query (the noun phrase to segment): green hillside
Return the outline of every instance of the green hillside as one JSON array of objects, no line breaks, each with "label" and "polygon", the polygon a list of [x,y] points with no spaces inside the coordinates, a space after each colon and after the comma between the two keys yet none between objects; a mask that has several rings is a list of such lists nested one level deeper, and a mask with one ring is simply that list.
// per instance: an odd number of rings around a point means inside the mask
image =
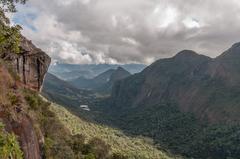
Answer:
[{"label": "green hillside", "polygon": [[95,95],[89,91],[85,90],[81,90],[64,81],[49,73],[47,73],[45,79],[42,90],[42,94],[49,99],[61,105],[68,105],[72,107],[79,107],[79,105],[84,104],[88,104],[88,105],[95,100]]},{"label": "green hillside", "polygon": [[85,121],[78,117],[73,115],[68,111],[64,108],[58,105],[54,104],[51,105],[51,110],[56,113],[56,114],[59,119],[65,126],[71,130],[72,134],[81,134],[85,136],[86,136],[86,140],[88,140],[95,137],[100,138],[111,146],[112,150],[113,151],[111,152],[124,154],[134,159],[168,159],[173,158],[166,155],[166,153],[162,152],[151,145],[151,141],[140,137],[138,138],[133,137],[129,137],[125,135],[120,131],[106,126],[96,124]]}]

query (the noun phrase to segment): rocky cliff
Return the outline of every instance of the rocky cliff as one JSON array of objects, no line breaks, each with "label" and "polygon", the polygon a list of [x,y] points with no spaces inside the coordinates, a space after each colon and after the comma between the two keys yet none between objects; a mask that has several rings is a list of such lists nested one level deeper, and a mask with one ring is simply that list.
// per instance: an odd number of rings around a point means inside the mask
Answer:
[{"label": "rocky cliff", "polygon": [[[41,148],[44,140],[39,127],[34,118],[34,113],[31,109],[24,94],[24,89],[29,90],[39,91],[41,88],[45,74],[51,61],[50,57],[45,53],[41,50],[36,47],[32,42],[28,40],[24,37],[21,38],[20,48],[21,52],[17,54],[11,53],[1,53],[0,62],[0,122],[4,123],[6,131],[13,133],[17,136],[22,150],[24,154],[24,159],[38,159],[42,158],[41,152]],[[37,102],[31,99],[30,102]]]},{"label": "rocky cliff", "polygon": [[21,52],[17,54],[15,53],[6,53],[1,55],[1,58],[5,60],[3,61],[9,61],[12,66],[13,71],[15,71],[18,75],[23,83],[24,84],[30,88],[34,89],[35,90],[40,90],[41,87],[43,82],[44,76],[46,73],[50,64],[51,60],[51,58],[45,53],[40,49],[35,46],[31,41],[22,36],[21,39],[20,44],[20,48]]}]

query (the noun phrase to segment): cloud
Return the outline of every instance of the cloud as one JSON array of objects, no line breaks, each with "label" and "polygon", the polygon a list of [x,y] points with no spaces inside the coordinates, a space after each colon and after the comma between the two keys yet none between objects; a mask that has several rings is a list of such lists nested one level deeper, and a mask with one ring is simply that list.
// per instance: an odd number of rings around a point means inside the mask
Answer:
[{"label": "cloud", "polygon": [[135,62],[148,64],[159,58],[169,57],[184,49],[191,49],[203,54],[213,57],[218,55],[234,43],[240,41],[240,14],[240,2],[237,0],[210,0],[203,0],[199,1],[191,0],[186,1],[182,0],[123,0],[119,1],[115,0],[70,0],[66,1],[56,0],[30,0],[27,5],[18,7],[19,12],[12,17],[14,22],[22,24],[24,29],[22,33],[44,50],[55,60],[70,63],[130,63]]}]

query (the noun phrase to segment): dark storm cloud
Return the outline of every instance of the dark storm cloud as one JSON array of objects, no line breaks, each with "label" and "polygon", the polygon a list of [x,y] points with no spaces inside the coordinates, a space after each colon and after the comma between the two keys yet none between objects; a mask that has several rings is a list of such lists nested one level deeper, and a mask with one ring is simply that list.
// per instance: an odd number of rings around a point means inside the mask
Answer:
[{"label": "dark storm cloud", "polygon": [[170,0],[104,0],[69,0],[65,2],[58,0],[31,0],[28,5],[19,9],[18,17],[27,18],[25,15],[30,12],[35,13],[37,18],[28,21],[32,22],[37,31],[24,27],[23,33],[34,41],[38,45],[43,48],[56,60],[72,63],[128,63],[132,62],[149,63],[159,58],[172,56],[179,51],[185,49],[192,49],[202,54],[214,57],[218,55],[235,42],[240,41],[240,14],[240,2],[237,0],[197,0]]}]

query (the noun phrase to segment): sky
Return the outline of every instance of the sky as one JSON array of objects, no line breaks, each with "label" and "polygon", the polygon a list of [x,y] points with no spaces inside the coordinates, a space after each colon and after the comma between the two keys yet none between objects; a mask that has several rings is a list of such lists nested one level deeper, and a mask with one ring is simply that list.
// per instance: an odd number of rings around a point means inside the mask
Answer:
[{"label": "sky", "polygon": [[29,0],[27,4],[18,6],[18,12],[11,16],[12,23],[23,25],[22,34],[30,39],[40,48],[52,57],[53,61],[57,61],[63,63],[82,64],[115,63],[138,63],[149,64],[158,59],[170,57],[182,50],[187,49],[193,50],[198,53],[213,57],[220,55],[223,51],[229,48],[232,44],[240,41],[240,0],[64,0]]}]

